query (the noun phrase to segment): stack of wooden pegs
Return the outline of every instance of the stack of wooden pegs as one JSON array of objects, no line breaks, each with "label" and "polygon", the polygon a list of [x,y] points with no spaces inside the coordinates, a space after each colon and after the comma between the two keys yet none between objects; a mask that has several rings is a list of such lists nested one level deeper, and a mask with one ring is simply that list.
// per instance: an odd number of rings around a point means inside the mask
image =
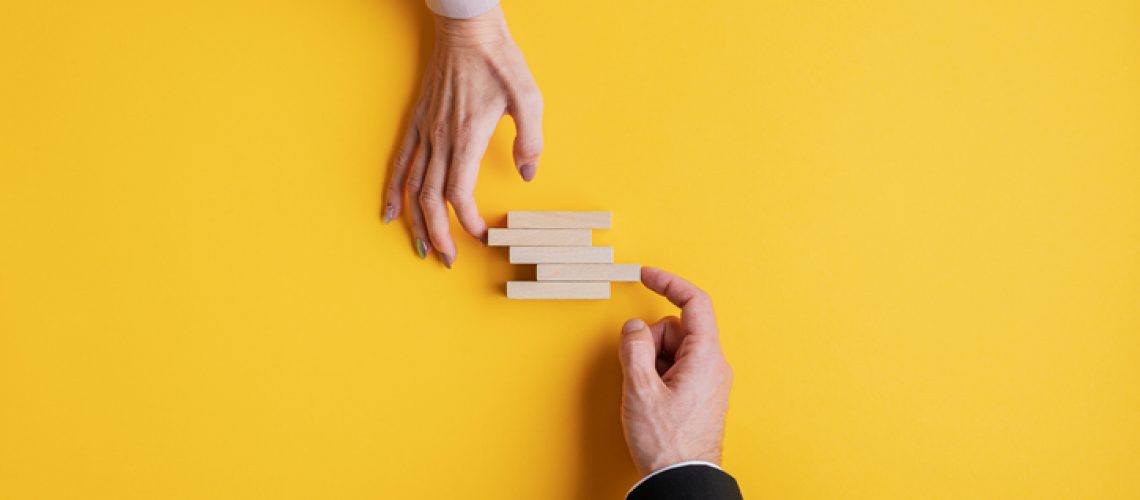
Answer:
[{"label": "stack of wooden pegs", "polygon": [[636,264],[614,264],[613,248],[592,246],[592,230],[611,228],[611,214],[607,212],[537,211],[510,211],[508,215],[508,228],[490,228],[486,239],[489,246],[509,246],[511,264],[537,264],[536,281],[511,281],[507,283],[507,296],[511,299],[609,299],[611,282],[635,282],[640,280],[640,266]]}]

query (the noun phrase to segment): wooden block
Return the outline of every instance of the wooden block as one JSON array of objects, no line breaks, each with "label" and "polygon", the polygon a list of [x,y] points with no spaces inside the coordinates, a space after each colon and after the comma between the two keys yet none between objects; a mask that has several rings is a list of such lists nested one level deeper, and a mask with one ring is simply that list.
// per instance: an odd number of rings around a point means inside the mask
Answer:
[{"label": "wooden block", "polygon": [[493,228],[488,230],[487,241],[488,246],[589,246],[592,242],[592,231],[588,229],[513,229]]},{"label": "wooden block", "polygon": [[548,282],[526,281],[508,281],[507,286],[507,295],[509,299],[610,299],[610,282]]},{"label": "wooden block", "polygon": [[508,228],[568,228],[591,229],[609,229],[611,225],[611,213],[603,211],[509,211],[508,216]]},{"label": "wooden block", "polygon": [[635,282],[640,281],[640,266],[636,264],[580,264],[552,263],[550,264],[538,264],[537,269],[537,280],[544,282],[552,281],[556,282],[563,281],[599,281],[622,282]]},{"label": "wooden block", "polygon": [[509,249],[510,253],[509,262],[513,264],[575,263],[614,263],[613,247],[582,246],[564,247],[546,247],[514,246]]}]

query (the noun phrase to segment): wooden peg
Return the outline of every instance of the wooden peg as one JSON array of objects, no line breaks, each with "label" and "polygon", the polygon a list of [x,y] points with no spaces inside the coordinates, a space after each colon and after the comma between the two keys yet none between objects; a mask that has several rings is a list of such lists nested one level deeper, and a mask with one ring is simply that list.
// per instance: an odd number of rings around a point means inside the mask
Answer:
[{"label": "wooden peg", "polygon": [[614,259],[613,247],[584,246],[564,247],[547,247],[513,246],[509,250],[509,262],[513,264],[575,263],[613,263]]},{"label": "wooden peg", "polygon": [[610,299],[610,283],[606,282],[543,282],[521,281],[508,281],[507,286],[507,295],[509,299]]},{"label": "wooden peg", "polygon": [[592,242],[592,231],[588,229],[515,229],[493,228],[488,230],[487,239],[488,246],[589,246]]},{"label": "wooden peg", "polygon": [[599,281],[622,282],[635,282],[640,281],[640,264],[595,264],[551,263],[537,265],[537,280],[542,282],[553,281]]},{"label": "wooden peg", "polygon": [[533,229],[546,228],[610,229],[611,225],[611,213],[606,211],[509,211],[508,216],[508,228],[528,228]]}]

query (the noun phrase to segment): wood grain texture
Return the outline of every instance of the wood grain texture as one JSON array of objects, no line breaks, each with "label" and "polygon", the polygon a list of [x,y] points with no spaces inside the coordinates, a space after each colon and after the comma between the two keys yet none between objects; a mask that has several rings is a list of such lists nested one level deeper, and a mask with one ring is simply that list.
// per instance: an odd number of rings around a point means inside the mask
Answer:
[{"label": "wood grain texture", "polygon": [[609,229],[611,225],[611,212],[605,211],[509,211],[508,216],[508,228],[569,228],[592,229]]},{"label": "wood grain texture", "polygon": [[589,246],[592,242],[592,231],[588,229],[514,229],[494,228],[488,230],[487,241],[488,246]]},{"label": "wood grain texture", "polygon": [[614,262],[614,252],[612,247],[588,246],[546,247],[523,246],[512,246],[509,250],[509,263],[515,264],[579,263],[588,263],[605,264]]},{"label": "wood grain texture", "polygon": [[507,286],[507,295],[509,299],[610,299],[610,282],[548,282],[526,281],[508,281]]},{"label": "wood grain texture", "polygon": [[537,269],[537,280],[541,282],[581,281],[640,282],[640,264],[585,264],[563,263],[552,263],[550,264],[538,264]]}]

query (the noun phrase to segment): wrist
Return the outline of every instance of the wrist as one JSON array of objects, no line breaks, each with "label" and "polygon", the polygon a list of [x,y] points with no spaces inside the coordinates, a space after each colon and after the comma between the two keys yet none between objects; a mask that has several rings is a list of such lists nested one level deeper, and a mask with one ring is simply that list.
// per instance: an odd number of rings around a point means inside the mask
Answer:
[{"label": "wrist", "polygon": [[707,448],[703,450],[673,450],[659,454],[651,459],[647,465],[646,470],[640,471],[644,474],[670,467],[680,463],[693,462],[702,462],[714,464],[719,467],[721,465],[722,457],[719,447]]},{"label": "wrist", "polygon": [[435,15],[435,36],[437,44],[442,44],[455,47],[470,46],[490,44],[510,40],[510,34],[501,8],[497,6],[476,17],[465,19],[456,19],[444,17],[439,15]]},{"label": "wrist", "polygon": [[643,476],[647,476],[665,470],[686,464],[698,463],[711,465],[719,468],[722,466],[720,460],[713,460],[702,458],[689,458],[685,459],[673,458],[656,462],[643,470],[637,471]]}]

